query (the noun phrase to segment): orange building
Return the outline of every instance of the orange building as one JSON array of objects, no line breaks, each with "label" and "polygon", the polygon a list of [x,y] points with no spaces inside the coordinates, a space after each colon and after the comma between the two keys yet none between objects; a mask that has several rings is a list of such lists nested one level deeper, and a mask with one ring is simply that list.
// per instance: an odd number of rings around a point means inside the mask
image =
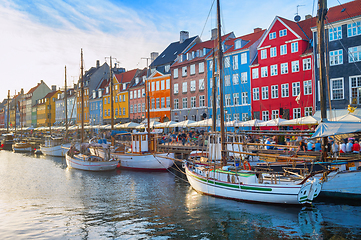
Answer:
[{"label": "orange building", "polygon": [[156,118],[159,122],[166,122],[170,120],[171,113],[170,110],[170,74],[163,74],[155,69],[152,74],[149,76],[147,85],[148,87],[150,99],[150,118],[152,119]]}]

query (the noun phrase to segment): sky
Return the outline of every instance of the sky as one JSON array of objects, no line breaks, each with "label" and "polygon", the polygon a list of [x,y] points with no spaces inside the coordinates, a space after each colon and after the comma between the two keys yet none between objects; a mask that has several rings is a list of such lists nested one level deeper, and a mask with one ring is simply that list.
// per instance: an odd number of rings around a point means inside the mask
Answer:
[{"label": "sky", "polygon": [[[48,86],[64,87],[65,74],[64,69],[66,65],[68,85],[76,82],[80,74],[80,53],[82,48],[84,55],[84,69],[94,67],[98,59],[102,65],[111,55],[119,65],[127,70],[146,67],[146,60],[142,59],[150,56],[151,52],[161,52],[171,43],[179,40],[179,32],[183,30],[188,31],[190,36],[200,36],[203,41],[210,40],[211,29],[216,27],[216,14],[215,3],[211,9],[214,0],[106,0],[0,0],[0,76],[2,85],[0,89],[0,101],[6,97],[9,89],[12,96],[23,87],[25,93],[43,79]],[[317,0],[221,0],[222,33],[234,32],[237,37],[250,33],[257,27],[264,29],[268,28],[276,15],[292,20],[298,11],[303,21],[306,14],[316,15],[317,9]],[[349,0],[328,0],[328,8],[351,1]]]}]

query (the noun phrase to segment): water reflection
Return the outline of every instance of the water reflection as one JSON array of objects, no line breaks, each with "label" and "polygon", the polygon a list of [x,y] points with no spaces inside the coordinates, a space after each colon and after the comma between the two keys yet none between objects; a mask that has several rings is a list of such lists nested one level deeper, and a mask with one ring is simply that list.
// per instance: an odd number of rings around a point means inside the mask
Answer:
[{"label": "water reflection", "polygon": [[318,202],[312,209],[305,209],[245,203],[211,197],[199,194],[190,188],[189,184],[167,172],[160,173],[134,172],[130,171],[90,172],[67,168],[64,158],[55,158],[0,152],[0,231],[2,239],[26,239],[33,238],[56,239],[104,239],[108,238],[131,239],[162,239],[166,238],[177,239],[280,239],[287,238],[326,239],[337,237],[358,239],[361,234],[361,206],[334,203]]}]

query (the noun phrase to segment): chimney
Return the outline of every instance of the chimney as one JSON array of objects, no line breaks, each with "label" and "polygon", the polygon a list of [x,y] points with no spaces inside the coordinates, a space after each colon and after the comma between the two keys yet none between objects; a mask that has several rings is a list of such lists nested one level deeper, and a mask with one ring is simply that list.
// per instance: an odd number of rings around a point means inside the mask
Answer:
[{"label": "chimney", "polygon": [[151,55],[151,62],[153,62],[159,55],[159,53],[157,52],[153,52],[149,55]]},{"label": "chimney", "polygon": [[254,33],[256,33],[262,31],[262,28],[256,27],[258,28],[254,28]]},{"label": "chimney", "polygon": [[180,43],[182,43],[187,39],[189,38],[189,32],[187,31],[180,31]]},{"label": "chimney", "polygon": [[56,91],[56,85],[52,85],[51,87],[52,91]]},{"label": "chimney", "polygon": [[213,40],[217,39],[217,33],[218,35],[217,28],[215,28],[211,30],[211,40]]},{"label": "chimney", "polygon": [[99,68],[100,66],[100,61],[98,59],[96,62],[96,68]]},{"label": "chimney", "polygon": [[312,15],[308,14],[309,15],[305,15],[305,19],[309,19],[312,18]]},{"label": "chimney", "polygon": [[45,82],[42,80],[41,80],[40,84],[43,83]]},{"label": "chimney", "polygon": [[19,93],[24,94],[24,92],[23,88],[21,88],[21,92]]}]

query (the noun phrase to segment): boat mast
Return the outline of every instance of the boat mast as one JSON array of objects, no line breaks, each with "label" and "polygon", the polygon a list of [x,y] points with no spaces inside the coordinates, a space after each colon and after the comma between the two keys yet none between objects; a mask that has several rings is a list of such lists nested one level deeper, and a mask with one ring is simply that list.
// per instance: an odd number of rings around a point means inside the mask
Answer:
[{"label": "boat mast", "polygon": [[65,114],[65,120],[66,126],[65,124],[66,130],[65,135],[65,139],[67,138],[68,130],[68,117],[67,102],[67,78],[66,65],[65,67],[65,82],[64,97]]},{"label": "boat mast", "polygon": [[8,107],[7,118],[7,133],[9,133],[9,129],[10,117],[10,90],[8,90],[8,99],[7,103]]},{"label": "boat mast", "polygon": [[16,109],[17,105],[16,98],[16,91],[15,89],[14,103],[14,107],[15,111],[14,115],[15,117],[15,121],[13,122],[15,122],[14,126],[15,130],[14,129],[15,133],[14,133],[16,136]]},{"label": "boat mast", "polygon": [[[324,43],[325,39],[325,28],[324,23],[327,12],[327,0],[318,0],[318,6],[317,23],[318,43],[317,47],[319,55],[319,68],[320,90],[320,98],[321,118],[321,122],[327,121],[326,100],[326,92],[328,88],[326,78],[325,45]],[[328,139],[324,136],[322,139],[322,160],[325,161],[327,156],[326,148]]]},{"label": "boat mast", "polygon": [[219,65],[218,71],[219,69],[218,74],[220,86],[220,95],[219,93],[220,99],[220,120],[221,140],[221,145],[222,151],[221,149],[222,160],[222,164],[226,166],[226,154],[225,149],[226,151],[225,144],[225,136],[224,121],[223,90],[223,78],[222,73],[223,69],[222,64],[223,55],[222,48],[221,29],[220,10],[220,4],[219,0],[217,0],[217,20],[218,40],[218,67]]},{"label": "boat mast", "polygon": [[147,60],[147,79],[145,89],[146,89],[147,101],[147,129],[148,147],[148,151],[150,151],[151,147],[151,141],[150,136],[151,138],[150,131],[150,99],[148,85],[150,89],[150,87],[149,78],[148,80],[149,74],[148,61],[148,57]]},{"label": "boat mast", "polygon": [[81,143],[85,142],[84,141],[84,90],[83,73],[83,51],[81,48]]},{"label": "boat mast", "polygon": [[[109,75],[110,81],[110,90],[111,106],[111,130],[113,133],[114,129],[114,112],[113,105],[114,100],[113,93],[113,85],[112,68],[112,58],[110,55]],[[114,137],[111,137],[111,145],[114,146]]]},{"label": "boat mast", "polygon": [[[216,132],[217,108],[217,100],[216,102],[217,97],[216,86],[215,69],[215,54],[213,50],[212,71],[212,96],[213,102],[212,115],[212,131],[215,132]],[[216,49],[216,47],[213,48]],[[215,43],[216,45],[216,42]]]}]

